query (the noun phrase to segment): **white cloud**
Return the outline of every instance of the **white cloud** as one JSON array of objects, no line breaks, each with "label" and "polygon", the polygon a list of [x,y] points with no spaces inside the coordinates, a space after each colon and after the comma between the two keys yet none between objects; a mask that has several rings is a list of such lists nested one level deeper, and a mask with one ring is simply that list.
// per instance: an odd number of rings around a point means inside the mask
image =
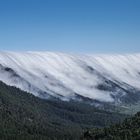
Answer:
[{"label": "white cloud", "polygon": [[[100,91],[95,88],[98,84],[103,82],[98,73],[109,79],[115,80],[126,83],[134,87],[139,88],[140,82],[140,54],[126,55],[77,55],[73,55],[60,53],[42,52],[14,53],[16,52],[0,52],[0,64],[6,67],[9,67],[15,71],[19,76],[23,78],[34,87],[41,90],[46,92],[52,95],[59,94],[66,97],[72,97],[76,93],[83,96],[102,101],[113,101],[112,97],[110,96],[110,92]],[[11,75],[7,72],[0,70],[0,80],[10,85],[13,85],[27,91],[31,92],[37,96],[38,96],[37,91],[31,87],[29,88],[25,82],[21,81],[16,82],[15,77],[11,77]],[[92,72],[88,71],[88,66],[92,67],[97,73]]]}]

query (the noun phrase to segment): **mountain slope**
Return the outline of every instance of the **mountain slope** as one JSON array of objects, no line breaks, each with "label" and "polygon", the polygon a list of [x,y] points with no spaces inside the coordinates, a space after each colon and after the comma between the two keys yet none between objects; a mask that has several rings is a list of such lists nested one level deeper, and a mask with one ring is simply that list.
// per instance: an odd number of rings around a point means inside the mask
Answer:
[{"label": "mountain slope", "polygon": [[89,105],[72,101],[66,102],[57,99],[53,100],[46,100],[40,99],[36,97],[31,94],[24,92],[17,88],[8,86],[1,82],[0,83],[0,139],[3,140],[30,140],[40,139],[41,140],[50,140],[48,139],[55,140],[53,139],[62,140],[66,140],[73,139],[78,140],[84,128],[85,129],[95,127],[101,127],[123,120],[126,116],[122,114],[115,113],[111,113],[106,111],[99,110]]},{"label": "mountain slope", "polygon": [[107,127],[109,128],[98,129],[94,129],[90,131],[85,132],[84,137],[83,135],[83,140],[139,140],[140,138],[140,112],[138,113],[137,113],[134,117],[126,119],[122,124],[118,124],[113,126]]},{"label": "mountain slope", "polygon": [[132,104],[136,103],[140,101],[140,66],[140,54],[124,55],[73,55],[60,53],[42,52],[27,52],[23,53],[11,52],[0,52],[0,80],[9,85],[17,87],[23,90],[31,93],[41,98],[56,97],[60,98],[63,100],[75,99],[80,100],[89,99],[92,101],[106,102],[118,104]]}]

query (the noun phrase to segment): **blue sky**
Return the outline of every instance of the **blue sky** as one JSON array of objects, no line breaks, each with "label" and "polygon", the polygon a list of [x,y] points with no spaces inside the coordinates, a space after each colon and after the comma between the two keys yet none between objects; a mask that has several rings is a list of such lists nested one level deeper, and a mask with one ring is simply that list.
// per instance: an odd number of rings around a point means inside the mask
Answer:
[{"label": "blue sky", "polygon": [[0,50],[27,51],[57,51],[66,52],[107,53],[123,53],[140,52],[140,0],[0,0]]}]

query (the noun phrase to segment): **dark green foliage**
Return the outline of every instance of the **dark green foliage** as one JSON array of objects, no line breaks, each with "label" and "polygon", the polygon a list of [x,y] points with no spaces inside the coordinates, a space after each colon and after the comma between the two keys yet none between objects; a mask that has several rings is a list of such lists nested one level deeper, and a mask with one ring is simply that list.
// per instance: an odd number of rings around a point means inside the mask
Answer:
[{"label": "dark green foliage", "polygon": [[125,120],[122,124],[118,124],[113,126],[111,126],[107,128],[97,129],[98,128],[85,132],[83,138],[84,136],[83,140],[140,140],[140,113],[137,113],[134,117],[126,119]]},{"label": "dark green foliage", "polygon": [[31,94],[24,92],[14,87],[8,86],[1,82],[0,83],[0,140],[78,140],[80,135],[81,135],[83,130],[86,129],[91,128],[95,126],[97,127],[101,127],[117,122],[121,120],[126,116],[119,114],[115,113],[111,113],[104,111],[99,110],[89,105],[72,101],[68,102],[61,101],[56,99],[54,100],[46,100],[40,99],[36,97]]}]

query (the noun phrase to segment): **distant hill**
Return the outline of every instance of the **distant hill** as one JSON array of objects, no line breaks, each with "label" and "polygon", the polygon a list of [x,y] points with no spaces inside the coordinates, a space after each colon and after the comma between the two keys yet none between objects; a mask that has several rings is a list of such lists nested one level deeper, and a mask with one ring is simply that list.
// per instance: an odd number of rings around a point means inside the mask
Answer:
[{"label": "distant hill", "polygon": [[0,140],[50,140],[78,140],[83,130],[88,129],[94,127],[103,127],[107,125],[118,122],[122,120],[126,117],[125,115],[116,113],[112,113],[105,111],[99,110],[92,106],[83,103],[72,101],[67,102],[61,101],[57,99],[49,100],[45,100],[38,98],[31,94],[24,92],[17,88],[8,86],[0,81]]},{"label": "distant hill", "polygon": [[125,120],[122,124],[112,125],[114,126],[106,127],[101,129],[97,129],[97,128],[86,132],[84,133],[83,140],[140,140],[140,112],[138,113],[134,116],[134,117],[126,119]]}]

